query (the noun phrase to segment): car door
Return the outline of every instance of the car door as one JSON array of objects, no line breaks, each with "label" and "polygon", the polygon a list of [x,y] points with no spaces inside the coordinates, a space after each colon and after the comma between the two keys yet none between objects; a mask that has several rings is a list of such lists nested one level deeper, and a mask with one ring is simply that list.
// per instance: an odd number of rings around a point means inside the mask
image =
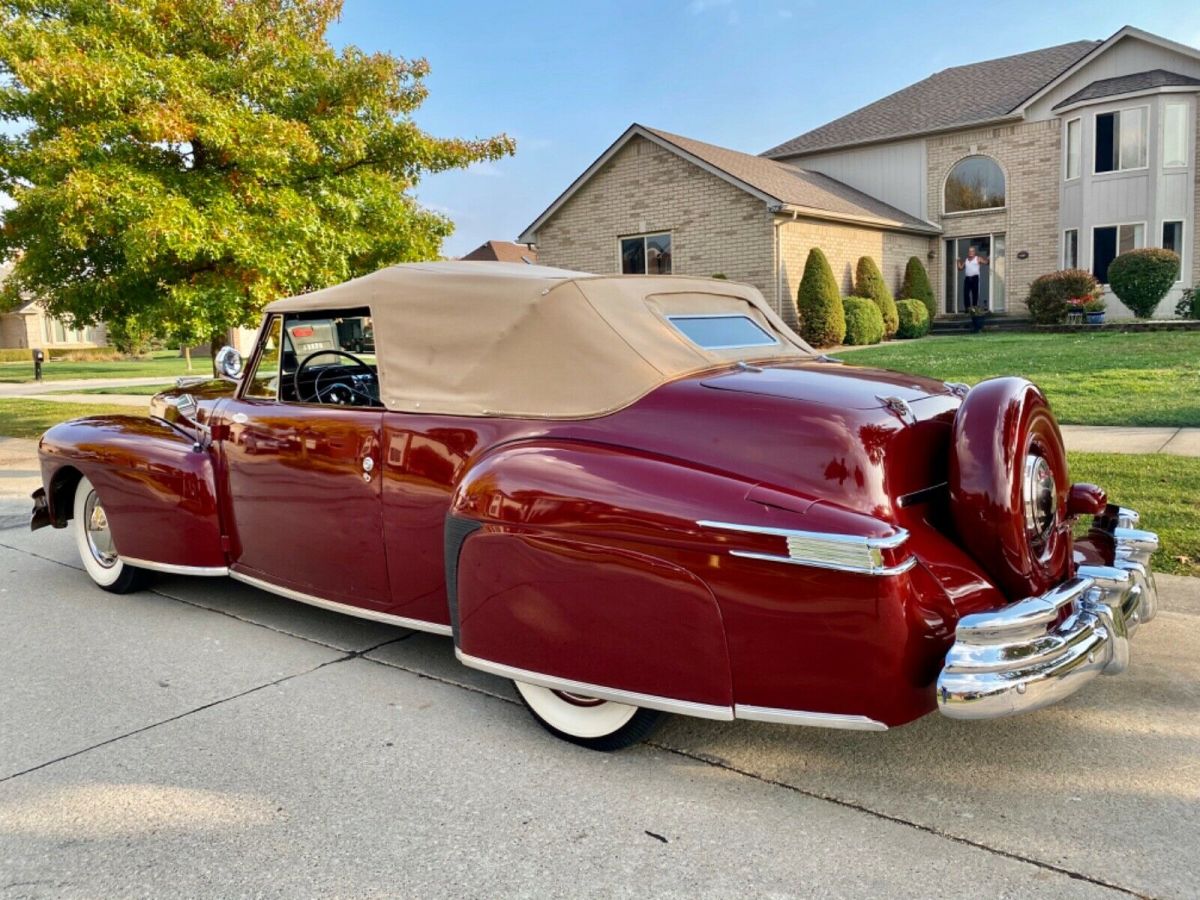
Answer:
[{"label": "car door", "polygon": [[263,329],[255,355],[234,399],[224,407],[222,451],[232,571],[312,598],[383,611],[391,605],[383,538],[380,463],[382,408],[299,402],[279,387],[288,378],[287,361],[292,351],[282,318],[274,315]]}]

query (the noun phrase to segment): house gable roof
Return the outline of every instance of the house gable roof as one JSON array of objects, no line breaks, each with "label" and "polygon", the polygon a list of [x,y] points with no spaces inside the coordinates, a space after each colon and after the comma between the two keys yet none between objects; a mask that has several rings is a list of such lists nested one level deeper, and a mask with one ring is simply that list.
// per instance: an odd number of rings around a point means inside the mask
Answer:
[{"label": "house gable roof", "polygon": [[1100,46],[1102,42],[1085,40],[973,64],[946,69],[844,116],[765,151],[763,157],[775,159],[859,144],[897,139],[993,121],[1008,117],[1030,99],[1032,95]]},{"label": "house gable roof", "polygon": [[507,241],[489,240],[460,259],[467,261],[493,261],[536,264],[537,259],[536,251],[525,245]]},{"label": "house gable roof", "polygon": [[1139,73],[1094,81],[1054,106],[1056,110],[1093,100],[1152,90],[1163,87],[1200,87],[1200,79],[1190,76],[1161,69],[1156,69]]},{"label": "house gable roof", "polygon": [[648,140],[763,201],[767,205],[782,212],[793,212],[819,218],[849,221],[897,230],[936,233],[941,229],[823,174],[636,124],[628,129],[543,212],[519,237],[521,242],[534,241],[538,229],[628,142],[638,136]]}]

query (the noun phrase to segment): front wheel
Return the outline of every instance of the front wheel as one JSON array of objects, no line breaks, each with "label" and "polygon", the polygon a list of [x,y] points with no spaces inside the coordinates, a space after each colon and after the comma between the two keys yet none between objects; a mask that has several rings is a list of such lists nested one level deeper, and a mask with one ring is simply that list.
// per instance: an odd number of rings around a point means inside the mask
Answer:
[{"label": "front wheel", "polygon": [[73,514],[73,529],[79,553],[85,570],[98,587],[110,592],[121,594],[140,590],[148,581],[148,572],[128,565],[120,557],[114,546],[108,519],[101,501],[89,479],[82,477],[76,487]]},{"label": "front wheel", "polygon": [[659,724],[663,716],[662,712],[513,681],[521,698],[535,719],[548,731],[561,739],[598,751],[613,751],[626,748],[647,738]]}]

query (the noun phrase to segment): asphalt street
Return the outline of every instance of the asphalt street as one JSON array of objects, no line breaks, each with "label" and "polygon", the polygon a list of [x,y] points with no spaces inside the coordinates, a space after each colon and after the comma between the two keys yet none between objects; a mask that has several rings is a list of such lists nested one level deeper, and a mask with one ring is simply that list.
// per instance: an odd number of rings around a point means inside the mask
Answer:
[{"label": "asphalt street", "polygon": [[225,579],[163,578],[148,592],[118,598],[91,587],[65,531],[27,532],[28,493],[38,482],[25,445],[0,444],[0,897],[220,896],[1009,896],[1197,896],[1200,870],[1200,579],[1161,578],[1161,616],[1138,632],[1128,673],[1098,680],[1063,704],[1022,718],[961,724],[934,716],[882,734],[673,719],[645,746],[606,756],[554,741],[531,720],[506,682],[460,667],[449,641],[312,609]]}]

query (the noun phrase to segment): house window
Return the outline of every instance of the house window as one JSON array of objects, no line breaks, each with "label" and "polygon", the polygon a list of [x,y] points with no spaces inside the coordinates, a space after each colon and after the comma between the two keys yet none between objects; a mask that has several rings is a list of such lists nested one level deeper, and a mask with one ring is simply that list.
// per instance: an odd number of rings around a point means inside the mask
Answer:
[{"label": "house window", "polygon": [[1166,101],[1164,109],[1163,167],[1186,167],[1188,163],[1187,155],[1188,143],[1188,103],[1184,101]]},{"label": "house window", "polygon": [[1074,269],[1078,268],[1079,261],[1078,252],[1078,229],[1069,229],[1064,232],[1063,257],[1063,268],[1068,269]]},{"label": "house window", "polygon": [[1098,227],[1093,230],[1092,272],[1101,283],[1108,283],[1107,273],[1110,263],[1119,255],[1144,246],[1144,226],[1140,223]]},{"label": "house window", "polygon": [[621,265],[623,274],[672,274],[672,236],[668,233],[660,233],[620,238]]},{"label": "house window", "polygon": [[1081,168],[1081,155],[1082,151],[1081,140],[1081,118],[1075,118],[1067,122],[1066,129],[1066,179],[1070,180],[1079,177]]},{"label": "house window", "polygon": [[1162,232],[1162,247],[1179,255],[1182,265],[1183,249],[1183,221],[1164,221]]},{"label": "house window", "polygon": [[995,160],[984,156],[970,156],[961,160],[954,166],[946,180],[944,192],[944,212],[950,213],[1003,208],[1005,204],[1005,180],[1003,172]]},{"label": "house window", "polygon": [[1110,113],[1098,114],[1095,120],[1096,125],[1095,172],[1100,173],[1141,168],[1147,166],[1147,107],[1138,107]]}]

